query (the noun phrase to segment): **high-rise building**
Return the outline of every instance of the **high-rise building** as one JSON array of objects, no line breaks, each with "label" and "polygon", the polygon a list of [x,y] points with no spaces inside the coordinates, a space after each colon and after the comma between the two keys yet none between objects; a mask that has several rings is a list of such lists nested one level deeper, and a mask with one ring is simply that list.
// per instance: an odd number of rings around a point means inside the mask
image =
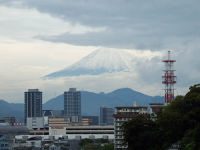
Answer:
[{"label": "high-rise building", "polygon": [[114,118],[113,120],[114,109],[112,108],[104,107],[100,107],[100,124],[101,126],[106,125],[114,125]]},{"label": "high-rise building", "polygon": [[114,149],[117,150],[128,150],[128,144],[126,143],[124,143],[124,139],[123,132],[121,126],[122,126],[124,122],[128,121],[140,115],[148,116],[147,111],[147,107],[138,107],[134,106],[136,107],[116,107],[116,113],[112,116],[114,116],[114,132],[115,130]]},{"label": "high-rise building", "polygon": [[25,101],[24,108],[24,118],[26,124],[27,118],[38,117],[42,117],[42,92],[37,89],[29,89],[28,92],[24,92],[24,103]]},{"label": "high-rise building", "polygon": [[64,112],[66,119],[70,122],[81,122],[81,93],[80,91],[76,91],[76,88],[70,88],[69,91],[65,92],[64,93]]}]

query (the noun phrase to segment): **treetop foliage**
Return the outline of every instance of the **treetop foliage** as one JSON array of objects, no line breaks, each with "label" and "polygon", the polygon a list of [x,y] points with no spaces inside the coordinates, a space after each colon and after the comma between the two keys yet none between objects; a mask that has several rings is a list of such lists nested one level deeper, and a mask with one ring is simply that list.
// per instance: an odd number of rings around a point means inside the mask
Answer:
[{"label": "treetop foliage", "polygon": [[150,120],[148,117],[139,116],[127,122],[123,125],[123,129],[125,140],[125,142],[128,142],[129,148],[131,150],[155,150],[166,149],[170,147],[173,143],[179,143],[180,149],[183,150],[200,150],[200,84],[189,87],[189,92],[184,96],[177,96],[173,102],[163,108],[162,112],[158,116],[157,120],[155,121]]}]

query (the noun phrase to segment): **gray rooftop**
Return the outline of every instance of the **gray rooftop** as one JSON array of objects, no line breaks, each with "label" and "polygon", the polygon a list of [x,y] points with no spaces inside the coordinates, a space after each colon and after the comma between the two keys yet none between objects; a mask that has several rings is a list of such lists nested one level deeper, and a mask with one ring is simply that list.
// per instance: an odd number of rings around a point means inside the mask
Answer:
[{"label": "gray rooftop", "polygon": [[27,127],[23,126],[0,126],[0,135],[28,135],[29,133],[29,131]]}]

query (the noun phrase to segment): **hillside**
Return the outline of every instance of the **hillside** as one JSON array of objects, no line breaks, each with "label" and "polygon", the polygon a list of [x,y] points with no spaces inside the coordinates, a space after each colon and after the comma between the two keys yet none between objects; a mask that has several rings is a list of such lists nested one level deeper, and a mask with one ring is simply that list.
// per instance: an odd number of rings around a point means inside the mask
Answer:
[{"label": "hillside", "polygon": [[[100,107],[101,106],[111,107],[122,106],[133,106],[133,102],[136,101],[139,107],[140,106],[148,106],[149,103],[156,102],[164,102],[164,97],[157,96],[155,97],[149,96],[133,90],[128,88],[122,88],[124,89],[119,89],[109,93],[96,93],[84,91],[81,91],[82,103],[82,114],[85,115],[99,115]],[[64,103],[63,98],[64,100],[63,94],[59,96],[48,101],[43,105],[43,109],[51,109],[55,110],[60,109],[64,109]]]},{"label": "hillside", "polygon": [[24,115],[24,104],[20,103],[9,103],[3,100],[0,100],[0,119],[1,119],[6,116],[14,116],[18,118],[20,120],[18,121],[23,121]]},{"label": "hillside", "polygon": [[[149,103],[162,102],[163,104],[164,100],[164,97],[157,96],[155,97],[149,96],[133,90],[128,88],[122,88],[109,93],[96,93],[85,91],[81,91],[81,95],[82,99],[81,102],[82,115],[95,115],[99,116],[100,106],[112,107],[121,106],[133,106],[133,102],[136,101],[139,107],[140,106],[148,106]],[[4,116],[13,116],[17,117],[20,121],[23,121],[24,111],[24,104],[20,103],[9,103],[3,100],[0,100],[0,119]],[[49,100],[45,103],[43,105],[43,110],[63,110],[64,108],[64,99],[63,94]]]}]

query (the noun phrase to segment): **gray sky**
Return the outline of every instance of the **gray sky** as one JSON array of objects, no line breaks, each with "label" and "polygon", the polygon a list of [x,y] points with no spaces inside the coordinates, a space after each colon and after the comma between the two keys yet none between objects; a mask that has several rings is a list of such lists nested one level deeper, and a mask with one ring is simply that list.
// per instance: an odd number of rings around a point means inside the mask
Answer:
[{"label": "gray sky", "polygon": [[[23,102],[23,92],[29,88],[40,88],[44,93],[44,101],[59,94],[66,90],[71,86],[75,86],[81,90],[100,91],[109,91],[123,87],[129,87],[144,93],[152,95],[163,95],[161,80],[162,69],[163,65],[160,61],[165,57],[166,59],[168,50],[172,50],[172,57],[177,60],[175,65],[178,82],[176,86],[176,94],[184,94],[187,90],[189,86],[199,82],[200,76],[200,58],[200,29],[200,1],[196,0],[162,0],[145,0],[147,1],[135,0],[52,0],[0,0],[0,67],[1,67],[0,80],[1,85],[0,92],[0,98],[12,102]],[[150,50],[153,53],[159,53],[160,57],[154,57],[147,63],[137,60],[142,69],[137,69],[137,76],[122,73],[113,75],[92,76],[72,77],[63,79],[49,80],[41,80],[40,77],[64,68],[72,64],[100,47],[108,47],[112,48],[136,50],[145,52]],[[116,83],[119,79],[124,82]],[[90,81],[90,84],[84,84]]]}]

